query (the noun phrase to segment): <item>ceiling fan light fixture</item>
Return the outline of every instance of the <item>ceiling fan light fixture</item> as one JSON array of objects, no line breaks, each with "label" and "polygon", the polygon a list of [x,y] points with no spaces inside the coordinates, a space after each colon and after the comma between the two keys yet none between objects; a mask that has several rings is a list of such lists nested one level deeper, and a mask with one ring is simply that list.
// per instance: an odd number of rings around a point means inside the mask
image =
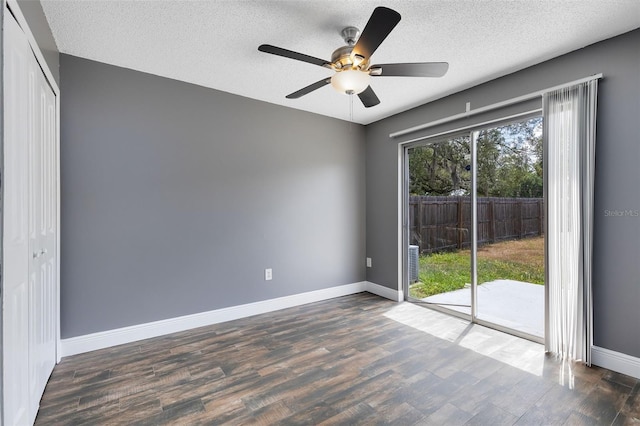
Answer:
[{"label": "ceiling fan light fixture", "polygon": [[336,91],[345,94],[358,94],[364,91],[369,86],[370,80],[370,76],[368,72],[366,72],[354,69],[349,69],[336,72],[331,78],[331,84]]}]

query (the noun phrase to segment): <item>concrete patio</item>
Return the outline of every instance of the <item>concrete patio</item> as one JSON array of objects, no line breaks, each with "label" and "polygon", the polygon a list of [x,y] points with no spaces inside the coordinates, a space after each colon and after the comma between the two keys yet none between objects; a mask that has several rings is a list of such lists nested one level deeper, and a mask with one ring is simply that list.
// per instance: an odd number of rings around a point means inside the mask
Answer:
[{"label": "concrete patio", "polygon": [[[544,337],[544,286],[511,280],[496,280],[478,285],[477,296],[478,307],[477,311],[479,319],[540,337]],[[449,309],[465,313],[470,315],[471,287],[440,294],[421,299],[426,302],[438,304]]]}]

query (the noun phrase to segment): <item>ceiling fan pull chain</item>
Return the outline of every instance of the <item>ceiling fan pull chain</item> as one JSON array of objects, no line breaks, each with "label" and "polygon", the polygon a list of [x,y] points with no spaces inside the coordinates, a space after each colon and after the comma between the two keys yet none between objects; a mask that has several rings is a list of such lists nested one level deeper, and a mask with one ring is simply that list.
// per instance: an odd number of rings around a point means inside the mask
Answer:
[{"label": "ceiling fan pull chain", "polygon": [[347,97],[349,97],[349,106],[350,104],[349,112],[350,122],[353,123],[353,94],[351,94]]}]

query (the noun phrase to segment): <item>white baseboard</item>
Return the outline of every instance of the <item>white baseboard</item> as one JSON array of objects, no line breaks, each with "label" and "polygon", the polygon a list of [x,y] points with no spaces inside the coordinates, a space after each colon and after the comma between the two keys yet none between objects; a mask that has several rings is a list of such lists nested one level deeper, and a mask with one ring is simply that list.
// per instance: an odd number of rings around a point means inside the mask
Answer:
[{"label": "white baseboard", "polygon": [[61,340],[61,353],[63,357],[105,348],[172,333],[224,322],[283,309],[366,291],[386,296],[370,289],[387,288],[372,283],[364,282],[358,282],[304,293],[210,311],[116,329],[79,336]]},{"label": "white baseboard", "polygon": [[402,291],[394,290],[385,286],[384,286],[370,282],[366,282],[366,291],[391,300],[395,301],[400,302],[404,300],[404,296]]},{"label": "white baseboard", "polygon": [[625,374],[640,379],[640,358],[635,357],[622,353],[595,346],[592,346],[592,364],[620,373]]},{"label": "white baseboard", "polygon": [[[60,340],[61,356],[69,356],[172,333],[224,322],[279,310],[365,291],[395,301],[400,302],[404,300],[403,292],[370,282],[365,281],[257,302],[142,324]],[[592,346],[592,364],[640,379],[640,358],[635,357],[600,347]]]}]

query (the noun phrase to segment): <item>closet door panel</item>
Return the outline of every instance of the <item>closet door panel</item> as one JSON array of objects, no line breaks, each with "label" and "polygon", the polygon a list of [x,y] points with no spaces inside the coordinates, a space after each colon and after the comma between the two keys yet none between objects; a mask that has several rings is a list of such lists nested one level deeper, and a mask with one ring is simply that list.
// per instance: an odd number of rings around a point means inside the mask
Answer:
[{"label": "closet door panel", "polygon": [[28,104],[29,82],[29,57],[31,53],[29,46],[17,23],[11,18],[6,18],[4,29],[4,163],[3,238],[3,373],[4,425],[20,425],[29,423],[31,417],[29,399],[29,266],[29,247],[29,184],[28,165],[29,151],[28,141],[29,135],[29,113]]},{"label": "closet door panel", "polygon": [[41,286],[39,268],[40,246],[40,234],[39,230],[41,226],[40,210],[41,202],[41,179],[39,164],[41,160],[40,98],[40,92],[34,60],[30,58],[28,66],[28,83],[29,87],[28,102],[28,137],[27,141],[28,146],[29,204],[29,251],[31,255],[29,259],[29,380],[30,407],[28,411],[32,413],[37,411],[37,401],[31,396],[37,394],[38,383],[36,371],[41,356],[38,336],[41,325],[38,313],[42,310],[42,302],[39,290]]},{"label": "closet door panel", "polygon": [[31,157],[30,178],[36,183],[32,189],[34,202],[30,207],[35,217],[33,223],[35,227],[31,233],[33,252],[30,272],[34,278],[32,282],[33,286],[30,290],[33,311],[30,343],[35,350],[30,367],[32,388],[30,390],[32,401],[39,401],[55,364],[56,354],[56,303],[57,299],[56,284],[56,211],[55,188],[56,162],[55,149],[55,98],[52,91],[38,67],[34,58],[33,62],[36,92],[34,109],[35,113],[33,126],[36,136],[33,141],[34,153]]}]

